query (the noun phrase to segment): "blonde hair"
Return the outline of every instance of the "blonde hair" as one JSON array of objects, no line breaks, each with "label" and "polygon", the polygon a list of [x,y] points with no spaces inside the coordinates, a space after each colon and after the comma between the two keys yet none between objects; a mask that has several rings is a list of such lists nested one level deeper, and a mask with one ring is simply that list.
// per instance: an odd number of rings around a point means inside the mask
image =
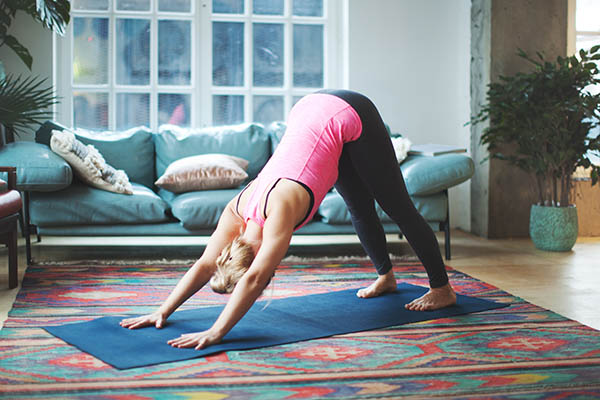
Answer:
[{"label": "blonde hair", "polygon": [[217,268],[210,280],[210,285],[213,291],[217,293],[231,293],[238,282],[249,268],[255,257],[254,251],[251,245],[238,236],[223,249],[216,261]]}]

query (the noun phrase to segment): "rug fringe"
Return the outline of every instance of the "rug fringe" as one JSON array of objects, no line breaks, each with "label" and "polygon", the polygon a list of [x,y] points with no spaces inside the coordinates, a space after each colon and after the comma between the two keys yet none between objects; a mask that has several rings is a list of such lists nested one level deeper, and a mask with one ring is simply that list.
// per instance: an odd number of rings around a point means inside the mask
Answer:
[{"label": "rug fringe", "polygon": [[[164,258],[160,259],[87,259],[59,261],[39,261],[34,263],[34,265],[44,265],[48,266],[67,265],[130,265],[134,264],[153,265],[180,265],[193,264],[197,259],[171,259]],[[370,262],[369,258],[365,256],[342,256],[320,257],[311,257],[290,255],[284,258],[281,263],[301,262],[299,263],[318,262]],[[390,254],[390,259],[394,262],[419,262],[418,257],[410,255],[396,255]]]},{"label": "rug fringe", "polygon": [[[367,262],[371,261],[369,257],[365,256],[343,256],[321,257],[288,256],[283,259],[282,262],[307,262],[311,261],[316,262],[350,262],[354,261],[359,262]],[[400,255],[389,254],[390,258],[392,262],[396,261],[401,262],[414,261],[418,261],[418,258],[416,256],[408,255]]]}]

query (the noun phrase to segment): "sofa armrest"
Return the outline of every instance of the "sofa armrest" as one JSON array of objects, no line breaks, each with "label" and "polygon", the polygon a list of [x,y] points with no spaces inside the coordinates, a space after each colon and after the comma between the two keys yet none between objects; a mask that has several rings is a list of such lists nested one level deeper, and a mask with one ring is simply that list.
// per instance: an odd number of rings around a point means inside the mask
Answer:
[{"label": "sofa armrest", "polygon": [[447,154],[433,157],[427,156],[410,156],[400,165],[406,184],[409,194],[415,196],[422,196],[434,194],[459,184],[471,178],[474,173],[474,164],[471,158],[465,155],[459,154]]},{"label": "sofa armrest", "polygon": [[[47,192],[60,190],[70,185],[72,181],[72,170],[69,164],[63,159],[52,151],[48,146],[34,142],[18,141],[6,145],[0,149],[0,165],[15,167],[17,172],[16,189],[23,191],[38,191]],[[5,172],[0,172],[0,179],[8,180]]]}]

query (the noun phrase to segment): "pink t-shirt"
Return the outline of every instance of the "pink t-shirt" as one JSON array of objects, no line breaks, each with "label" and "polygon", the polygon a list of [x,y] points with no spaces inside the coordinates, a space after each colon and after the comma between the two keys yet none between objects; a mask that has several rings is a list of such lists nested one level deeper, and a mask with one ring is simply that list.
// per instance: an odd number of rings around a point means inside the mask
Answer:
[{"label": "pink t-shirt", "polygon": [[303,183],[311,190],[314,197],[314,203],[306,218],[296,229],[300,228],[311,220],[326,194],[337,181],[339,160],[344,144],[358,139],[362,131],[362,123],[357,113],[347,102],[333,95],[316,93],[306,96],[297,102],[290,112],[285,133],[274,153],[256,179],[255,189],[249,198],[243,213],[245,220],[253,220],[261,226],[264,226],[264,212],[260,206],[262,197],[280,178],[287,178]]}]

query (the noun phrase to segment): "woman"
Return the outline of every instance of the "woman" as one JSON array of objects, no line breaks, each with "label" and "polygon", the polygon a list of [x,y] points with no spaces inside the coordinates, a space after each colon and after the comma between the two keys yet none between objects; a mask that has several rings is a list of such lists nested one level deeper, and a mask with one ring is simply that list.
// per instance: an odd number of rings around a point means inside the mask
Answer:
[{"label": "woman", "polygon": [[368,298],[396,290],[397,286],[388,253],[384,231],[375,211],[374,199],[400,228],[426,269],[431,289],[423,296],[404,306],[410,310],[432,310],[455,304],[456,296],[449,283],[436,238],[432,230],[414,206],[409,196],[387,131],[375,106],[362,94],[343,90],[324,90],[303,98],[291,109],[285,135],[273,155],[258,176],[227,205],[202,256],[187,272],[164,303],[153,314],[121,320],[121,326],[131,329],[152,325],[162,328],[167,318],[186,300],[209,282],[215,292],[232,294],[220,316],[209,330],[186,334],[167,342],[174,347],[193,347],[200,349],[219,342],[243,316],[262,293],[288,249],[293,232],[311,220],[328,190],[334,186],[343,198],[350,212],[353,225],[365,250],[374,264],[379,276],[372,285],[357,292],[357,297]]}]

